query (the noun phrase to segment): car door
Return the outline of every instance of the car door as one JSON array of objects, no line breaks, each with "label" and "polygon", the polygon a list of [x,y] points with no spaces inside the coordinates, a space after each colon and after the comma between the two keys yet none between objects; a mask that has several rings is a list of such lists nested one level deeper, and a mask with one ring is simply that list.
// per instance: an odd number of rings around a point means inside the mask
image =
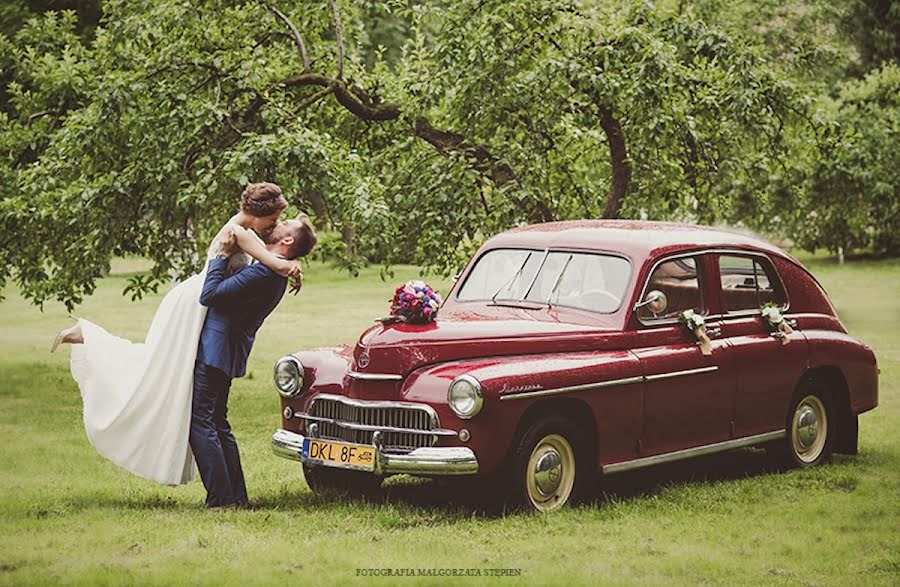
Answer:
[{"label": "car door", "polygon": [[650,456],[724,441],[730,439],[735,383],[732,352],[728,344],[716,336],[720,325],[714,320],[706,325],[712,342],[712,355],[703,355],[693,333],[678,321],[678,314],[684,310],[691,309],[700,314],[708,314],[705,300],[708,296],[707,277],[711,272],[710,256],[693,254],[665,258],[654,265],[644,287],[641,299],[650,291],[657,290],[665,293],[669,304],[664,313],[655,316],[648,305],[638,310],[639,325],[633,351],[640,360],[645,379],[644,390],[643,427],[639,451],[642,456]]},{"label": "car door", "polygon": [[716,255],[715,267],[719,284],[719,305],[721,313],[722,336],[733,348],[737,381],[735,394],[734,435],[738,438],[784,429],[792,393],[807,367],[807,340],[798,330],[787,336],[789,344],[783,344],[781,333],[773,333],[761,316],[761,305],[773,302],[786,312],[789,304],[782,282],[773,264],[765,255],[737,251],[732,253],[723,252]]}]

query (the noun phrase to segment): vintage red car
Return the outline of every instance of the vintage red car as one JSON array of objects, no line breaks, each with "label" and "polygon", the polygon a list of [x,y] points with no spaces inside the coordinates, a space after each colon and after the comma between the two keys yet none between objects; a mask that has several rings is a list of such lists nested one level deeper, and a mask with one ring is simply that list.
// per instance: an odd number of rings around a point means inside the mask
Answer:
[{"label": "vintage red car", "polygon": [[847,333],[821,285],[795,258],[759,239],[725,230],[680,224],[628,221],[571,221],[516,228],[489,239],[477,252],[447,295],[436,321],[429,324],[377,324],[362,334],[356,345],[301,351],[280,359],[275,366],[275,384],[282,397],[282,426],[271,439],[276,455],[302,462],[306,480],[314,491],[337,489],[365,492],[376,487],[385,476],[402,473],[430,477],[470,475],[508,484],[508,495],[528,508],[547,512],[577,499],[598,471],[604,475],[740,447],[765,446],[799,468],[819,464],[833,452],[857,452],[858,415],[878,405],[878,370],[873,350]]}]

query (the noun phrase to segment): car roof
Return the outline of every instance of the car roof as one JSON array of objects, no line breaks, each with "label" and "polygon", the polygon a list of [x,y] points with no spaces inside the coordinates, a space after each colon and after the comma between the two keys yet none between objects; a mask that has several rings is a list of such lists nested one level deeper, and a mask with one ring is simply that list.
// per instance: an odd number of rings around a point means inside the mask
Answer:
[{"label": "car roof", "polygon": [[484,248],[516,247],[562,249],[580,249],[618,252],[636,259],[651,257],[678,249],[717,248],[726,248],[756,249],[794,260],[778,248],[756,237],[731,229],[667,222],[628,220],[576,220],[555,222],[518,227],[497,235],[486,242]]}]

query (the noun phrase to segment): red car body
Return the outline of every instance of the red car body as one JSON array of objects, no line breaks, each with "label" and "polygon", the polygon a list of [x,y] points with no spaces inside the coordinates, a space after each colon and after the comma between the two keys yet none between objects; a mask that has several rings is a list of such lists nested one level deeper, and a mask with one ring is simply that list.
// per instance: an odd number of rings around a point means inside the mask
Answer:
[{"label": "red car body", "polygon": [[[430,425],[443,433],[426,438],[425,447],[468,449],[467,466],[376,468],[373,473],[407,472],[424,475],[461,474],[488,476],[509,465],[531,424],[548,417],[565,421],[562,430],[579,436],[579,472],[587,459],[594,470],[609,473],[720,450],[795,440],[827,428],[828,451],[856,453],[858,414],[876,407],[878,371],[873,350],[847,333],[820,284],[796,259],[762,240],[728,231],[678,224],[630,221],[573,221],[522,227],[493,237],[484,244],[447,294],[436,321],[429,324],[378,324],[365,331],[354,346],[299,351],[293,355],[302,368],[302,384],[294,395],[282,398],[282,428],[273,440],[277,454],[322,467],[302,457],[297,438],[309,436],[313,403],[323,394],[350,400],[339,405],[364,406],[425,405],[435,418]],[[458,299],[479,260],[493,250],[605,254],[627,260],[619,308],[602,313],[559,304],[497,299]],[[674,317],[642,319],[638,309],[653,284],[668,282],[653,271],[680,259],[694,275],[713,352],[702,354],[693,333]],[[794,326],[787,345],[763,320],[759,307],[730,312],[726,306],[750,290],[761,292],[763,280],[777,294],[785,320]],[[448,403],[448,388],[460,375],[475,378],[483,396],[479,413],[461,418]],[[824,413],[799,414],[798,389],[820,388]],[[726,286],[725,262],[752,266],[755,273]],[[338,441],[372,444],[372,429],[331,436]],[[378,457],[411,453],[409,446],[378,445]],[[340,425],[340,409],[326,415]],[[669,298],[679,297],[678,283],[669,289]]]}]

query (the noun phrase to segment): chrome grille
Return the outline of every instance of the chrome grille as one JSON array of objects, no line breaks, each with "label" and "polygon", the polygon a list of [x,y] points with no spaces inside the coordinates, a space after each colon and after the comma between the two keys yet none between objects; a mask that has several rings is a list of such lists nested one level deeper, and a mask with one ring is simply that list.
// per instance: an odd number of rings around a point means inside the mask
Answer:
[{"label": "chrome grille", "polygon": [[[326,398],[316,398],[309,409],[309,415],[318,418],[325,418],[336,422],[318,421],[318,433],[316,437],[362,444],[372,444],[372,430],[357,430],[341,426],[339,422],[389,428],[401,428],[428,431],[438,428],[436,418],[427,407],[398,403],[394,405],[386,405],[392,402],[371,402],[370,406],[363,401]],[[437,437],[432,435],[382,430],[383,449],[387,451],[410,451],[418,448],[432,446],[436,443]]]}]

